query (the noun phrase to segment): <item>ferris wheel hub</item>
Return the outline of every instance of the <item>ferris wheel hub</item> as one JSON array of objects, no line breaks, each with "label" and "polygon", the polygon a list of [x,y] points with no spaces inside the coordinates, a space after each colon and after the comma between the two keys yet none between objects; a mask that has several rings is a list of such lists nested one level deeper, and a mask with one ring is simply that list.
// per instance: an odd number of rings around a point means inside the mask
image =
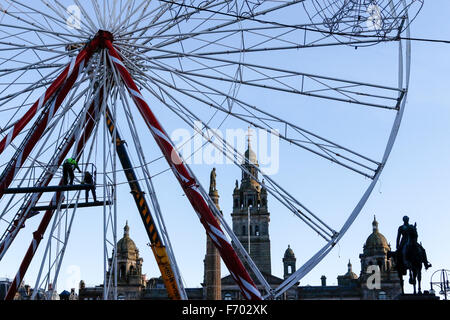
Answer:
[{"label": "ferris wheel hub", "polygon": [[[114,42],[114,37],[112,33],[108,31],[103,30],[99,30],[95,36],[92,42],[97,42],[97,46],[102,49],[106,48],[106,41]],[[97,41],[93,41],[95,40],[97,40]]]}]

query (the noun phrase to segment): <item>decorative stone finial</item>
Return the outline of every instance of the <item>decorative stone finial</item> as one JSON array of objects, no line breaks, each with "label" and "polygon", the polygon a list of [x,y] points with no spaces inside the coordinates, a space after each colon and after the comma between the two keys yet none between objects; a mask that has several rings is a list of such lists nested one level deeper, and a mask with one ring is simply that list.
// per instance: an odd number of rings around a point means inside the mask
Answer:
[{"label": "decorative stone finial", "polygon": [[128,221],[126,221],[126,224],[124,228],[124,237],[128,237],[129,235],[129,230]]},{"label": "decorative stone finial", "polygon": [[373,228],[373,232],[376,233],[378,232],[378,220],[377,222],[376,217],[374,214],[374,219],[372,223]]}]

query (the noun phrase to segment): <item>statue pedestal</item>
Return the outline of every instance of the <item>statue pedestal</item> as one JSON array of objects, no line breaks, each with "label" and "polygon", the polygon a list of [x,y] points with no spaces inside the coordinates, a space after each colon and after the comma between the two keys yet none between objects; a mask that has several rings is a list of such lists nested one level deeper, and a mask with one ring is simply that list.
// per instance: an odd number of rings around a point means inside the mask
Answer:
[{"label": "statue pedestal", "polygon": [[431,301],[436,300],[440,300],[439,296],[425,292],[426,293],[418,294],[406,294],[400,295],[396,297],[396,300],[407,300],[411,301],[424,300]]}]

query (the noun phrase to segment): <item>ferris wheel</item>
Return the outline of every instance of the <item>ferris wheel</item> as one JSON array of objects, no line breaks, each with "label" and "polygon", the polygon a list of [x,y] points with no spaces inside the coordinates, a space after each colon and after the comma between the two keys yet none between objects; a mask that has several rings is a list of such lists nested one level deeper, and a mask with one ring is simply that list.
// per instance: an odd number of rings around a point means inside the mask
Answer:
[{"label": "ferris wheel", "polygon": [[[279,297],[306,275],[329,253],[355,221],[376,185],[394,145],[406,104],[411,64],[410,24],[422,5],[422,0],[300,0],[292,1],[208,0],[202,1],[64,0],[18,1],[0,0],[0,269],[7,259],[22,261],[6,298],[13,298],[33,259],[41,261],[34,288],[33,299],[49,283],[56,284],[76,213],[84,208],[99,210],[103,215],[104,299],[117,299],[117,257],[110,252],[116,252],[118,205],[123,197],[116,192],[121,184],[130,187],[170,298],[187,299],[181,268],[177,262],[158,195],[162,192],[154,182],[156,175],[163,178],[171,174],[176,178],[185,196],[179,200],[190,203],[245,299],[273,299]],[[271,287],[205,189],[188,163],[202,148],[193,149],[190,154],[180,153],[183,147],[172,142],[168,128],[184,127],[191,130],[211,147],[264,188],[272,200],[308,231],[301,234],[306,242],[319,235],[320,241],[312,255],[276,289]],[[307,194],[309,190],[293,190],[293,172],[282,171],[272,176],[247,158],[216,130],[250,126],[277,136],[280,141],[280,155],[298,159],[305,174],[321,193],[319,198]],[[348,189],[350,206],[332,213],[319,211],[324,205],[348,194],[326,186],[347,178],[356,184]],[[93,172],[96,182],[90,182],[77,175],[75,184],[65,183],[61,168],[65,159],[70,157],[76,160],[81,172]],[[26,253],[8,254],[19,235],[31,242]],[[94,202],[84,202],[84,191],[92,190],[93,183],[97,185],[98,197]],[[35,230],[29,230],[28,221],[40,220]],[[152,166],[156,163],[166,167],[156,173]],[[281,212],[271,220],[285,220]]]}]

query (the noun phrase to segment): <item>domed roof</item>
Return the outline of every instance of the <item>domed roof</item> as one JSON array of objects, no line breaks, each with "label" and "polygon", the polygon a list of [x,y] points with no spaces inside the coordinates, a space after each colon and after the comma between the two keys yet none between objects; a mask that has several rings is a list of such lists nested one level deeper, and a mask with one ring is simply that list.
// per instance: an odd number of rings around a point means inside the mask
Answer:
[{"label": "domed roof", "polygon": [[293,251],[290,247],[290,245],[288,245],[288,247],[285,252],[284,254],[284,258],[295,258],[295,255]]},{"label": "domed roof", "polygon": [[248,162],[253,164],[257,164],[257,158],[255,153],[252,149],[250,145],[249,146],[246,152],[245,153],[245,158]]},{"label": "domed roof", "polygon": [[358,279],[358,277],[352,270],[352,265],[349,259],[348,267],[348,271],[343,277],[346,279]]},{"label": "domed roof", "polygon": [[124,234],[123,238],[118,241],[117,246],[117,250],[118,254],[125,253],[134,253],[138,250],[134,242],[129,236],[129,227],[127,222],[124,228]]},{"label": "domed roof", "polygon": [[364,247],[364,251],[365,253],[369,251],[378,250],[386,250],[384,249],[390,250],[390,247],[387,240],[386,239],[383,234],[380,233],[378,229],[378,223],[375,216],[374,217],[374,221],[372,222],[373,230],[372,234],[368,237],[365,243]]}]

